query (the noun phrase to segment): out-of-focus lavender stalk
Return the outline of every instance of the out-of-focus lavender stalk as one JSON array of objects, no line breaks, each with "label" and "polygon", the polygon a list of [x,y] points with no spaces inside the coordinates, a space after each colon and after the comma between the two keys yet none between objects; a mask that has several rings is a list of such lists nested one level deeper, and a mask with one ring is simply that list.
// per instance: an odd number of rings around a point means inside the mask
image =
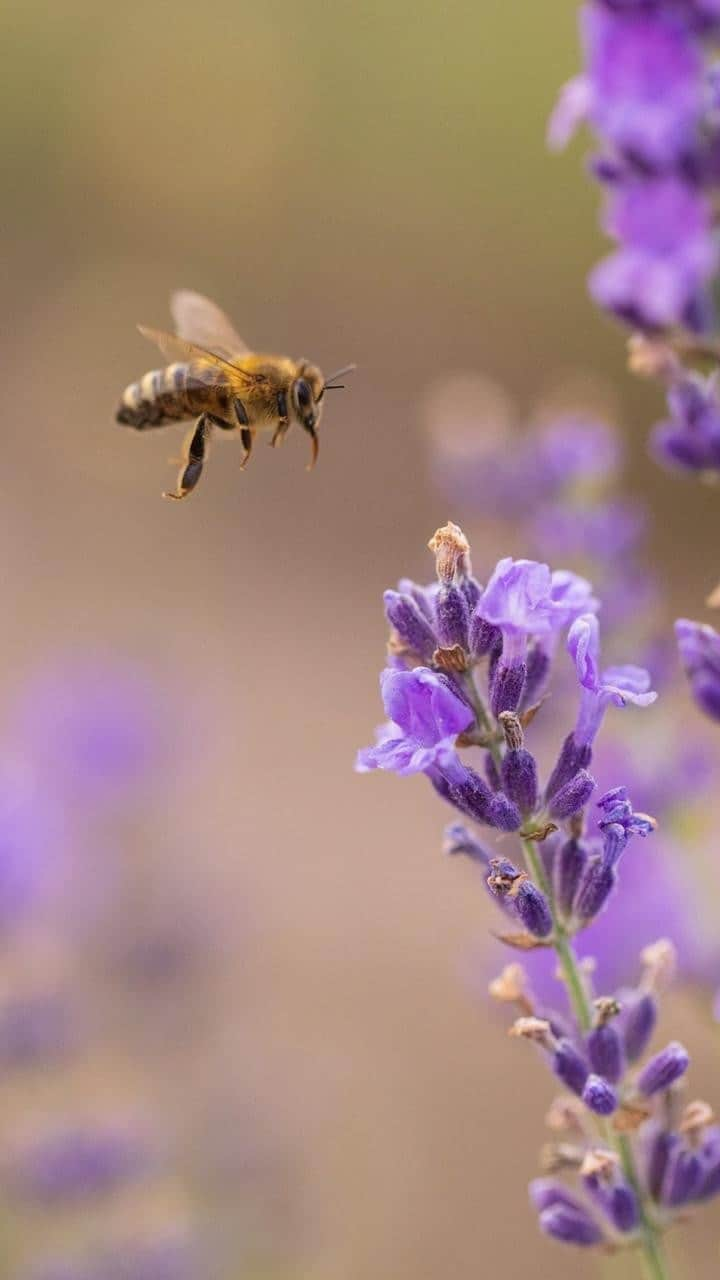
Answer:
[{"label": "out-of-focus lavender stalk", "polygon": [[[660,1237],[687,1207],[720,1191],[720,1134],[705,1103],[677,1109],[677,1084],[688,1068],[688,1054],[676,1041],[645,1060],[657,1018],[657,996],[674,968],[673,947],[665,940],[643,950],[639,984],[621,992],[592,992],[590,972],[576,957],[572,939],[611,907],[622,860],[630,840],[651,834],[655,821],[634,811],[625,787],[618,785],[599,798],[596,831],[587,833],[587,809],[595,784],[590,770],[596,740],[608,707],[649,706],[655,699],[646,670],[630,665],[601,668],[596,599],[587,580],[532,561],[501,559],[484,588],[473,577],[467,540],[455,524],[439,529],[429,544],[436,557],[437,583],[426,588],[406,581],[384,598],[391,629],[388,664],[380,680],[388,720],[374,746],[358,753],[357,769],[425,774],[437,793],[462,816],[447,831],[446,849],[477,864],[505,922],[500,938],[515,950],[554,950],[567,991],[569,1013],[538,1005],[522,965],[510,965],[492,985],[493,996],[519,1011],[512,1034],[533,1043],[568,1092],[550,1112],[554,1131],[567,1130],[573,1140],[552,1147],[551,1173],[572,1172],[580,1185],[572,1190],[553,1176],[532,1184],[532,1196],[542,1230],[555,1239],[580,1246],[640,1247],[650,1278],[663,1280],[667,1274]],[[574,664],[581,693],[576,719],[568,733],[555,726],[560,742],[555,764],[543,786],[525,734],[546,711],[539,704],[562,638]],[[494,856],[466,820],[506,835],[502,856]],[[518,842],[517,856],[507,847],[513,832]]]},{"label": "out-of-focus lavender stalk", "polygon": [[617,246],[590,274],[589,287],[595,302],[637,331],[630,345],[630,364],[636,372],[658,378],[666,387],[669,417],[654,430],[651,450],[662,464],[714,479],[720,470],[720,345],[713,289],[718,275],[717,203],[720,184],[720,79],[717,60],[720,8],[716,0],[588,0],[579,9],[584,69],[563,88],[550,122],[549,143],[557,149],[565,145],[581,122],[588,123],[600,144],[589,167],[606,194],[602,226]]}]

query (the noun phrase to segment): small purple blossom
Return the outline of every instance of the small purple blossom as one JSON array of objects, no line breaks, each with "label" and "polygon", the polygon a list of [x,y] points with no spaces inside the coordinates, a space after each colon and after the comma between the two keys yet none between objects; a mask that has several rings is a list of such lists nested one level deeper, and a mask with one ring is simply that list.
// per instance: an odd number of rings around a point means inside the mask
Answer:
[{"label": "small purple blossom", "polygon": [[573,623],[569,632],[567,646],[575,665],[582,692],[580,709],[574,733],[575,743],[592,745],[600,727],[605,711],[609,705],[623,707],[629,703],[641,707],[650,706],[658,696],[650,688],[650,675],[645,669],[631,665],[611,667],[600,672],[599,625],[594,615],[584,615]]},{"label": "small purple blossom", "polygon": [[442,770],[452,768],[457,760],[454,740],[473,720],[472,710],[445,678],[426,668],[419,667],[409,672],[387,668],[381,675],[381,691],[383,702],[390,724],[384,727],[376,745],[359,751],[356,768],[360,773],[375,769],[389,770],[405,776],[437,767]]}]

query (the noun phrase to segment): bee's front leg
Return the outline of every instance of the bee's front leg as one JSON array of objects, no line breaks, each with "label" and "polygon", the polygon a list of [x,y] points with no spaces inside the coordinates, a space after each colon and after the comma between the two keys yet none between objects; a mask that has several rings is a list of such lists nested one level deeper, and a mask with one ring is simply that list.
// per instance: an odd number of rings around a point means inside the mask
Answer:
[{"label": "bee's front leg", "polygon": [[253,444],[253,433],[251,429],[247,427],[243,427],[240,432],[241,440],[244,450],[244,454],[240,464],[240,469],[245,469],[251,455]]},{"label": "bee's front leg", "polygon": [[207,415],[203,414],[186,437],[183,448],[183,459],[176,491],[163,493],[164,497],[175,500],[180,500],[186,497],[197,485],[207,456],[207,450],[212,427]]},{"label": "bee's front leg", "polygon": [[319,452],[319,439],[314,425],[306,421],[302,423],[304,430],[308,433],[311,438],[311,459],[305,470],[311,470],[315,466]]}]

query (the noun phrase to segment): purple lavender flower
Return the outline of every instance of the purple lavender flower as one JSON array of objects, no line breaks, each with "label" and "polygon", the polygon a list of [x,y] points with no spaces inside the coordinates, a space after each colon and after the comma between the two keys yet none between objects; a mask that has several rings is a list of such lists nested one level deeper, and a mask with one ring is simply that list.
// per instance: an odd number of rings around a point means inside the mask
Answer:
[{"label": "purple lavender flower", "polygon": [[650,1060],[643,1069],[638,1078],[637,1083],[638,1091],[648,1097],[666,1090],[673,1084],[687,1071],[689,1064],[689,1056],[684,1046],[677,1042],[672,1042]]},{"label": "purple lavender flower", "polygon": [[550,632],[554,610],[552,595],[552,577],[549,566],[528,560],[517,560],[507,557],[499,561],[480,599],[479,607],[484,619],[500,628],[503,640],[503,656],[507,665],[525,659],[527,636]]},{"label": "purple lavender flower", "polygon": [[454,770],[457,760],[454,740],[473,721],[473,713],[469,706],[454,690],[446,678],[426,668],[403,671],[388,668],[381,674],[381,692],[386,713],[391,723],[384,727],[375,746],[360,751],[357,758],[356,770],[363,772],[375,769],[389,770],[405,776],[438,767],[441,771]]},{"label": "purple lavender flower", "polygon": [[574,661],[582,692],[580,711],[574,732],[575,743],[592,745],[602,722],[605,711],[609,705],[623,707],[629,703],[642,707],[650,706],[657,698],[657,694],[650,690],[650,675],[642,668],[630,665],[611,667],[601,672],[599,666],[599,626],[593,614],[576,619],[570,629],[567,648]]},{"label": "purple lavender flower", "polygon": [[502,636],[502,652],[494,673],[492,695],[492,710],[496,716],[506,710],[515,711],[520,704],[526,679],[527,642],[530,635],[538,636],[551,633],[554,608],[552,597],[552,576],[548,566],[527,560],[514,561],[508,557],[498,563],[478,603],[477,611],[485,621],[499,628]]},{"label": "purple lavender flower", "polygon": [[[600,795],[597,834],[586,836],[584,810],[595,782],[586,769],[607,705],[648,705],[656,699],[646,670],[631,665],[600,671],[598,624],[587,608],[591,600],[589,583],[532,561],[501,560],[482,594],[469,573],[469,547],[459,527],[449,524],[432,538],[440,586],[433,598],[405,591],[438,635],[438,603],[450,587],[463,594],[473,612],[470,626],[454,644],[440,646],[431,657],[438,670],[411,667],[418,650],[393,649],[396,662],[383,676],[383,700],[394,723],[377,747],[360,755],[360,768],[385,767],[401,772],[425,771],[442,798],[473,820],[516,835],[516,853],[493,856],[465,825],[449,828],[446,849],[466,854],[487,873],[483,878],[505,914],[501,941],[526,955],[530,967],[538,950],[559,966],[567,997],[565,1009],[538,1003],[534,980],[518,963],[509,964],[490,986],[493,997],[518,1009],[511,1034],[534,1044],[568,1092],[553,1107],[552,1128],[570,1128],[574,1143],[549,1150],[548,1168],[576,1168],[592,1209],[550,1180],[533,1189],[541,1229],[563,1242],[591,1246],[632,1234],[648,1257],[659,1258],[659,1233],[680,1207],[720,1190],[720,1153],[709,1138],[706,1157],[687,1126],[708,1127],[702,1104],[676,1124],[670,1108],[658,1113],[661,1139],[641,1168],[636,1162],[650,1136],[648,1099],[668,1090],[688,1068],[687,1053],[675,1041],[632,1076],[627,1071],[647,1047],[656,1020],[658,992],[674,968],[674,949],[664,940],[644,949],[640,981],[628,991],[594,993],[591,971],[579,964],[574,938],[605,912],[616,888],[620,860],[631,838],[653,832],[655,821],[633,809],[626,785],[612,786]],[[568,645],[581,684],[581,706],[575,730],[567,734],[541,801],[537,760],[525,735],[544,707],[517,712],[533,659],[546,643],[544,677],[552,671],[552,634],[569,626]],[[617,1113],[619,1125],[606,1126],[608,1151],[587,1150],[588,1119]],[[460,761],[459,750],[486,753],[483,771]],[[499,632],[502,644],[468,639],[480,635],[479,620]],[[636,943],[640,924],[636,897],[628,933]],[[659,1197],[664,1215],[656,1220],[647,1203]],[[645,1133],[618,1139],[630,1121]],[[642,873],[637,881],[643,906],[652,894],[645,891]],[[510,676],[520,675],[509,707]],[[617,951],[617,917],[613,919],[611,943]]]},{"label": "purple lavender flower", "polygon": [[642,168],[661,172],[675,169],[697,149],[698,129],[704,106],[702,54],[697,42],[679,14],[668,12],[669,6],[619,13],[604,5],[587,5],[582,14],[587,73],[587,115],[606,144]]},{"label": "purple lavender flower", "polygon": [[680,619],[674,624],[680,659],[694,699],[699,708],[713,720],[720,720],[720,635],[711,626],[694,622],[687,619]]},{"label": "purple lavender flower", "polygon": [[709,203],[701,193],[674,178],[663,178],[650,181],[633,180],[608,192],[604,225],[606,232],[621,243],[621,248],[598,265],[590,275],[590,291],[598,303],[641,329],[656,330],[689,323],[689,319],[701,306],[702,290],[717,267],[717,254]]},{"label": "purple lavender flower", "polygon": [[707,377],[682,371],[671,383],[666,396],[670,417],[656,425],[651,436],[651,449],[657,460],[664,465],[702,474],[712,475],[720,469],[720,395],[717,372]]},{"label": "purple lavender flower", "polygon": [[74,1125],[60,1126],[43,1133],[19,1146],[6,1172],[6,1182],[17,1197],[45,1204],[52,1204],[105,1194],[145,1173],[149,1164],[147,1139],[136,1130],[123,1124],[104,1123],[96,1125]]}]

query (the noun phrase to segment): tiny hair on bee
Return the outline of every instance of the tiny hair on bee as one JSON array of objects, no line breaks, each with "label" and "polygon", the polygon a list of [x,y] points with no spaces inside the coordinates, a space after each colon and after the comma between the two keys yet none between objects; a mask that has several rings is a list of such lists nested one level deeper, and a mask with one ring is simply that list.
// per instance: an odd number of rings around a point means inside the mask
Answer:
[{"label": "tiny hair on bee", "polygon": [[216,432],[239,437],[242,450],[240,469],[246,469],[258,434],[267,433],[271,447],[279,447],[292,426],[297,424],[310,438],[311,454],[307,469],[313,469],[319,453],[319,428],[325,391],[343,389],[346,384],[336,381],[357,368],[353,363],[344,366],[325,379],[318,366],[306,359],[253,352],[239,336],[226,314],[213,301],[194,291],[183,289],[171,294],[170,304],[174,333],[138,325],[140,333],[159,348],[168,363],[143,375],[124,390],[116,415],[116,421],[141,431],[183,422],[192,422],[184,441],[180,470],[175,488],[162,496],[178,501],[195,490],[207,459],[211,441]]}]

